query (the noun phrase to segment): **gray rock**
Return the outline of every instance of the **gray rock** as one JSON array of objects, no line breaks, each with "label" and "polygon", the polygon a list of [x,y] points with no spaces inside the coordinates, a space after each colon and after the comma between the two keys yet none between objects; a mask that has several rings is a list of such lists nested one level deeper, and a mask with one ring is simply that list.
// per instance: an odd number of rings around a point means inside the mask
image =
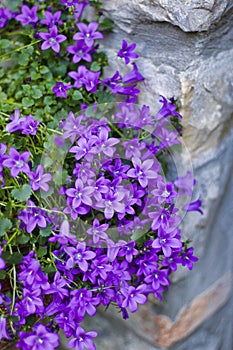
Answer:
[{"label": "gray rock", "polygon": [[112,1],[104,0],[103,3],[106,10],[112,13],[120,28],[124,29],[126,32],[131,33],[135,30],[137,24],[141,22],[167,22],[179,27],[186,32],[199,32],[206,31],[214,25],[219,22],[223,15],[232,8],[233,5],[231,0],[188,0],[184,2],[183,0],[133,0],[129,1],[125,0],[118,0]]}]

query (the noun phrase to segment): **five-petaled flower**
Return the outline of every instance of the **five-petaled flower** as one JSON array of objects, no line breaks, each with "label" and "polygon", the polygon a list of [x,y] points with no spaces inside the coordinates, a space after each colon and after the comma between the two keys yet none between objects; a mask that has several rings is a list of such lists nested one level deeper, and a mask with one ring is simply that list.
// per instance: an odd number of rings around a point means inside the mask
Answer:
[{"label": "five-petaled flower", "polygon": [[99,32],[96,32],[97,29],[99,24],[97,22],[93,22],[88,25],[85,24],[80,22],[81,23],[77,23],[77,26],[80,32],[76,33],[73,38],[74,40],[78,40],[82,39],[84,40],[87,47],[92,47],[94,43],[94,39],[103,39],[103,34]]},{"label": "five-petaled flower", "polygon": [[41,50],[45,50],[50,48],[57,53],[60,51],[60,43],[66,40],[66,36],[62,35],[63,34],[58,34],[58,29],[56,25],[55,25],[50,28],[50,32],[48,33],[44,32],[40,32],[39,35],[44,41],[41,46]]}]

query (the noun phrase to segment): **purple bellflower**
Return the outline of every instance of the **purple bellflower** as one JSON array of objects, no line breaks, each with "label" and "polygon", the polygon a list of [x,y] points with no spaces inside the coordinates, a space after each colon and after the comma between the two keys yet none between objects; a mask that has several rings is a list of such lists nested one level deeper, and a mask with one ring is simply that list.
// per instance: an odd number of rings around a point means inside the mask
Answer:
[{"label": "purple bellflower", "polygon": [[50,48],[57,53],[60,51],[60,43],[66,40],[66,36],[62,35],[63,34],[58,34],[58,29],[56,25],[54,25],[54,26],[50,28],[50,32],[48,33],[44,32],[40,32],[39,35],[44,41],[41,46],[41,50],[45,50]]},{"label": "purple bellflower", "polygon": [[85,332],[83,328],[79,326],[78,326],[75,331],[75,335],[74,335],[73,339],[69,340],[69,341],[67,344],[68,347],[77,350],[82,350],[86,349],[91,350],[96,350],[96,347],[92,339],[93,338],[97,337],[97,332],[93,331]]},{"label": "purple bellflower", "polygon": [[195,201],[187,204],[184,206],[184,210],[188,212],[191,211],[197,211],[202,215],[203,215],[203,211],[201,209],[202,203],[203,202],[199,199]]},{"label": "purple bellflower", "polygon": [[[53,332],[49,332],[45,326],[45,325],[40,324],[35,326],[35,330],[33,333],[29,333],[29,335],[27,335],[23,332],[21,332],[22,343],[26,344],[29,347],[26,349],[39,350],[55,350],[59,345],[59,335]],[[25,346],[21,348],[25,350]]]},{"label": "purple bellflower", "polygon": [[122,47],[118,52],[118,57],[124,58],[125,62],[125,64],[127,64],[129,63],[131,58],[133,58],[134,59],[139,57],[137,53],[133,52],[136,47],[136,43],[135,43],[128,45],[126,41],[124,40],[122,40]]},{"label": "purple bellflower", "polygon": [[77,63],[82,60],[84,60],[88,62],[92,62],[92,58],[90,54],[89,55],[90,49],[89,47],[84,45],[84,40],[78,40],[76,43],[76,45],[70,46],[69,45],[66,49],[69,53],[73,55],[73,63]]},{"label": "purple bellflower", "polygon": [[55,94],[58,99],[58,97],[67,98],[67,93],[66,91],[71,89],[72,85],[70,84],[65,84],[61,82],[56,82],[56,84],[52,89],[52,90]]},{"label": "purple bellflower", "polygon": [[148,179],[156,179],[158,175],[155,171],[151,169],[153,167],[154,163],[153,159],[150,159],[146,160],[142,163],[140,159],[136,157],[133,157],[132,160],[133,166],[134,164],[134,169],[130,169],[127,173],[128,176],[137,179],[142,187],[143,188],[147,187],[148,183]]},{"label": "purple bellflower", "polygon": [[62,12],[60,11],[58,11],[53,14],[49,11],[45,11],[44,13],[45,19],[40,20],[40,23],[49,26],[47,27],[52,27],[54,25],[62,25],[63,23],[63,22],[60,18]]},{"label": "purple bellflower", "polygon": [[26,163],[31,155],[30,152],[23,152],[21,155],[15,148],[11,148],[8,156],[3,162],[3,166],[11,169],[10,171],[11,175],[13,178],[17,177],[20,172],[22,172],[26,174],[29,174],[30,170],[29,165]]},{"label": "purple bellflower", "polygon": [[6,320],[6,318],[2,316],[0,316],[0,340],[4,338],[9,340],[11,339],[8,334]]},{"label": "purple bellflower", "polygon": [[103,39],[103,34],[99,32],[96,32],[97,29],[99,24],[97,22],[93,22],[88,25],[85,24],[80,22],[81,23],[77,23],[77,26],[80,32],[76,33],[73,38],[74,40],[78,40],[82,39],[84,40],[87,47],[92,47],[95,39]]},{"label": "purple bellflower", "polygon": [[2,251],[2,247],[0,245],[0,270],[4,270],[6,265],[5,261],[1,258]]},{"label": "purple bellflower", "polygon": [[38,16],[37,18],[36,12],[38,8],[38,6],[34,6],[30,9],[28,6],[24,5],[21,8],[21,14],[17,15],[15,18],[16,20],[21,22],[22,26],[24,26],[28,24],[31,24],[34,28],[35,26],[35,25],[38,21]]},{"label": "purple bellflower", "polygon": [[44,191],[44,192],[48,192],[49,190],[49,186],[46,182],[51,181],[52,177],[52,175],[48,173],[44,173],[44,169],[42,165],[40,164],[39,163],[35,172],[30,172],[28,175],[31,181],[30,182],[31,187],[33,191],[36,191],[40,189]]}]

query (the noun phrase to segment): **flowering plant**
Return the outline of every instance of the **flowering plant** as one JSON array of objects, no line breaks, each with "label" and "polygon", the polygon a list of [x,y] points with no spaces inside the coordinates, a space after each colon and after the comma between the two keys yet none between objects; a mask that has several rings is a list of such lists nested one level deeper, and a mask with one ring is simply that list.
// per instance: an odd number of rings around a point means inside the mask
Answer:
[{"label": "flowering plant", "polygon": [[[77,350],[96,349],[93,340],[98,334],[94,331],[87,331],[82,328],[82,322],[86,314],[94,316],[99,305],[115,304],[121,312],[124,319],[128,318],[128,312],[135,312],[140,304],[145,304],[150,293],[159,299],[170,284],[170,274],[176,271],[179,264],[191,270],[196,259],[188,240],[183,240],[179,226],[184,212],[196,210],[202,213],[200,200],[190,203],[194,181],[190,172],[166,181],[166,163],[164,159],[174,145],[179,145],[181,133],[180,115],[173,99],[161,98],[162,107],[154,116],[147,105],[138,106],[139,84],[145,80],[134,60],[138,58],[135,43],[129,45],[124,39],[116,56],[124,63],[127,73],[122,75],[118,70],[110,77],[104,77],[104,67],[108,65],[108,56],[99,49],[105,32],[113,28],[113,23],[102,14],[100,1],[61,0],[51,1],[49,7],[42,1],[8,1],[8,7],[0,8],[0,58],[1,62],[0,73],[1,84],[0,91],[0,208],[0,342],[16,342],[19,349],[28,350],[56,349],[59,344],[58,330],[62,329],[69,340],[67,346]],[[93,8],[96,16],[93,21]]]}]

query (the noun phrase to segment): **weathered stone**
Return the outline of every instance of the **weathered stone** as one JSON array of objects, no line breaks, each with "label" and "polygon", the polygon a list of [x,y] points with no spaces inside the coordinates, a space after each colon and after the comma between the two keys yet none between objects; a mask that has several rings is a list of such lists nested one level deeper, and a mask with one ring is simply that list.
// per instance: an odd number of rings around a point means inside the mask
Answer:
[{"label": "weathered stone", "polygon": [[233,5],[231,0],[188,0],[184,2],[183,0],[133,0],[129,1],[125,0],[117,0],[113,1],[105,0],[103,2],[105,9],[112,13],[120,28],[131,34],[138,23],[151,21],[156,22],[168,22],[179,27],[186,32],[207,31],[212,26],[219,21],[226,12],[231,9]]}]

